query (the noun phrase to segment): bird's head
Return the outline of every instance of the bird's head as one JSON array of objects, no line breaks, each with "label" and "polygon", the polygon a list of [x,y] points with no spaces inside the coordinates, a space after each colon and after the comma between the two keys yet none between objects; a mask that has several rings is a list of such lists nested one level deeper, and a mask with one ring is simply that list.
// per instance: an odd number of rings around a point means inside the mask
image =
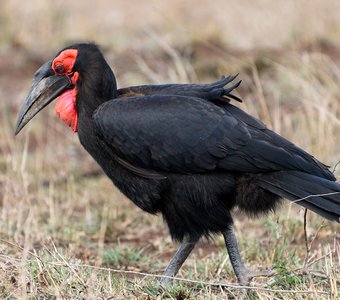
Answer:
[{"label": "bird's head", "polygon": [[100,104],[115,97],[117,91],[115,78],[113,73],[96,44],[88,43],[83,43],[70,46],[62,50],[51,60],[42,65],[36,72],[33,81],[32,86],[20,110],[16,126],[15,134],[17,134],[35,115],[56,98],[58,98],[55,109],[58,116],[76,133],[78,126],[78,117],[81,111],[93,112]]}]

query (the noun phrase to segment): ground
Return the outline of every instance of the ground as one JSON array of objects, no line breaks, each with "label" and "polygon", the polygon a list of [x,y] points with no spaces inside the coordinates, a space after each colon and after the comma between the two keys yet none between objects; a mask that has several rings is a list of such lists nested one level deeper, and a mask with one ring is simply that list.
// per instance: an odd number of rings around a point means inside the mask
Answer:
[{"label": "ground", "polygon": [[81,6],[75,2],[34,0],[29,6],[21,1],[5,0],[0,3],[1,31],[0,42],[0,293],[4,299],[237,299],[335,299],[339,298],[340,266],[339,225],[326,221],[312,213],[287,202],[277,213],[252,219],[235,211],[235,226],[243,258],[250,268],[256,270],[272,268],[276,274],[269,278],[255,278],[251,293],[237,287],[222,238],[218,236],[210,241],[201,241],[178,274],[178,279],[167,289],[160,287],[157,279],[178,246],[169,239],[168,231],[160,216],[144,214],[115,188],[79,144],[78,138],[56,118],[52,105],[36,117],[16,138],[13,134],[18,110],[28,90],[35,70],[59,50],[73,40],[94,40],[102,46],[109,63],[115,70],[119,87],[149,83],[188,82],[211,82],[224,75],[239,73],[242,83],[237,93],[245,102],[237,105],[263,120],[268,126],[300,146],[331,167],[340,179],[339,155],[340,131],[340,9],[338,1],[309,2],[305,1],[257,1],[217,1],[206,6],[204,1],[155,1],[137,2],[115,1],[115,7],[107,1],[99,1],[94,11],[89,1],[83,1]]}]

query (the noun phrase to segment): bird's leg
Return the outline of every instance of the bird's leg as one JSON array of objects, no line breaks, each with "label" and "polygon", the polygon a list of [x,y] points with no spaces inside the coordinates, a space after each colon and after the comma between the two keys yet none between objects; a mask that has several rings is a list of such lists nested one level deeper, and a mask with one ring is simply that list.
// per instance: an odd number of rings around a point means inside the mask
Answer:
[{"label": "bird's leg", "polygon": [[166,277],[162,277],[161,282],[162,284],[166,284],[170,282],[171,280],[172,279],[168,277],[174,277],[178,272],[180,268],[194,248],[198,240],[198,238],[194,238],[184,237],[183,241],[175,254],[170,261],[165,270],[163,274],[163,276],[168,276]]},{"label": "bird's leg", "polygon": [[240,254],[236,237],[234,232],[232,223],[229,223],[226,230],[223,233],[224,239],[231,263],[239,283],[242,285],[249,285],[250,282],[252,278],[250,275],[250,271],[246,268]]},{"label": "bird's leg", "polygon": [[240,285],[245,286],[249,285],[252,279],[253,278],[259,276],[273,276],[273,270],[267,270],[256,272],[251,271],[245,266],[240,254],[236,237],[234,232],[232,223],[229,223],[226,230],[223,233],[224,239],[231,263],[237,278]]}]

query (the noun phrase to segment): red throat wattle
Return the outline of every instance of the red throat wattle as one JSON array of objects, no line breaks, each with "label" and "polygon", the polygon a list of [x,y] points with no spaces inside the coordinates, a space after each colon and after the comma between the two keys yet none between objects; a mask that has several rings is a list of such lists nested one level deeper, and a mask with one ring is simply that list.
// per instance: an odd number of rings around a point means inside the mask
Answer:
[{"label": "red throat wattle", "polygon": [[78,128],[78,115],[76,109],[76,95],[77,91],[75,87],[74,89],[66,91],[59,96],[57,102],[56,101],[55,111],[58,117],[71,128],[73,132],[77,132]]},{"label": "red throat wattle", "polygon": [[73,71],[74,64],[78,54],[78,50],[74,49],[67,49],[59,54],[52,62],[52,68],[56,75],[67,76],[69,77],[71,82],[75,87],[62,93],[58,98],[55,108],[56,113],[59,118],[71,128],[73,132],[78,132],[78,115],[76,109],[76,100],[77,92],[76,83],[79,77],[79,73],[77,72],[72,73]]}]

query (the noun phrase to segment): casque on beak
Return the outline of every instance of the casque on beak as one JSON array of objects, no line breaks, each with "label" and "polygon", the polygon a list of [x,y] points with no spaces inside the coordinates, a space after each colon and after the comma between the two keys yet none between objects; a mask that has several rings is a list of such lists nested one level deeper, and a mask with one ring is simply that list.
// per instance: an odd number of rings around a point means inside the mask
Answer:
[{"label": "casque on beak", "polygon": [[36,73],[33,81],[32,86],[20,110],[16,125],[15,134],[16,136],[20,131],[35,115],[52,101],[56,98],[64,91],[69,88],[72,84],[69,78],[65,75],[55,75],[51,67],[52,61],[48,61],[39,68]]}]

